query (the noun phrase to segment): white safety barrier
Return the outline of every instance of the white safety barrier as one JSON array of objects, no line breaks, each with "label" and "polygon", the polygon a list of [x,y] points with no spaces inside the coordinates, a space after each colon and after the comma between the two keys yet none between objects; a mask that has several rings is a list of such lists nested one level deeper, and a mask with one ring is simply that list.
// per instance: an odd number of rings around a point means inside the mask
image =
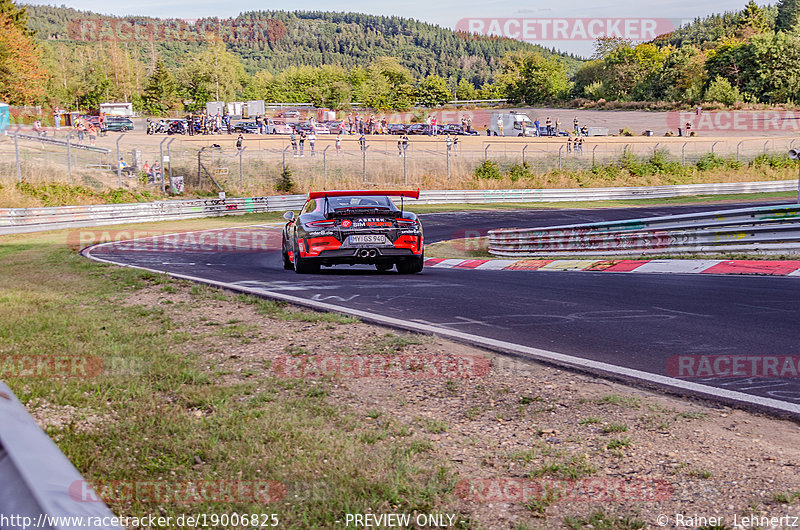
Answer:
[{"label": "white safety barrier", "polygon": [[763,252],[800,251],[800,203],[796,205],[757,207],[607,222],[580,224],[541,228],[493,230],[488,233],[488,249],[491,254],[502,257],[532,257],[550,255],[579,255],[656,254],[694,252],[748,251]]},{"label": "white safety barrier", "polygon": [[[43,528],[53,530],[70,530],[76,528],[87,528],[122,529],[109,509],[97,496],[75,468],[27,412],[8,387],[0,381],[0,529]],[[88,524],[93,521],[102,521],[102,525]],[[87,497],[94,502],[86,502]]]},{"label": "white safety barrier", "polygon": [[[300,209],[305,201],[305,195],[287,195],[244,198],[173,200],[142,203],[54,207],[44,208],[0,208],[0,235],[55,229],[218,216],[236,214],[269,212]],[[762,193],[791,191],[797,188],[797,180],[782,181],[705,184],[666,186],[571,189],[444,190],[422,190],[419,200],[407,199],[406,204],[505,203],[510,202],[523,203],[664,198],[694,195],[711,195],[745,193]]]}]

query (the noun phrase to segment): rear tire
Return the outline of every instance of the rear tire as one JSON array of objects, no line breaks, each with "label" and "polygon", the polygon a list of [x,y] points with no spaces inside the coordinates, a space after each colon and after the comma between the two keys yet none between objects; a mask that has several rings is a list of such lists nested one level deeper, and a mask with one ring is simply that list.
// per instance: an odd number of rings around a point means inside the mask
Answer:
[{"label": "rear tire", "polygon": [[423,269],[424,259],[424,255],[419,255],[421,256],[411,258],[401,261],[397,261],[397,267],[398,273],[403,274],[415,274],[421,272]]},{"label": "rear tire", "polygon": [[297,274],[305,274],[318,273],[320,269],[320,266],[318,262],[300,257],[299,249],[295,248],[294,257],[294,269]]},{"label": "rear tire", "polygon": [[292,270],[294,269],[294,265],[290,259],[289,260],[289,255],[287,250],[282,245],[282,254],[283,268],[286,270]]}]

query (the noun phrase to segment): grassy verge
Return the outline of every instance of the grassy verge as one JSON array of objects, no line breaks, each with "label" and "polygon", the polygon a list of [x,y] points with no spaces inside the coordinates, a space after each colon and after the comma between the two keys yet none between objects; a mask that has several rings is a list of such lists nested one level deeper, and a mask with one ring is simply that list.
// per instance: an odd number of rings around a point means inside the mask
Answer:
[{"label": "grassy verge", "polygon": [[[414,436],[403,436],[402,427],[387,422],[376,424],[328,400],[332,382],[277,378],[250,370],[232,370],[224,361],[248,348],[285,351],[280,337],[260,334],[256,325],[264,322],[279,327],[297,342],[308,335],[343,335],[358,322],[349,317],[296,310],[280,304],[192,285],[164,276],[102,265],[82,258],[63,244],[63,233],[18,237],[0,242],[0,334],[3,354],[99,357],[105,368],[98,376],[29,378],[7,374],[4,379],[89,482],[97,482],[115,514],[131,516],[158,514],[174,517],[183,513],[276,513],[283,528],[332,527],[350,511],[432,512],[446,505],[455,482],[450,468]],[[115,492],[107,485],[118,481],[124,484],[162,484],[167,490],[198,481],[240,481],[278,485],[270,503],[236,500],[184,505]],[[136,298],[146,292],[162,297],[155,306],[143,304]],[[239,318],[213,314],[216,306],[239,310]]]}]

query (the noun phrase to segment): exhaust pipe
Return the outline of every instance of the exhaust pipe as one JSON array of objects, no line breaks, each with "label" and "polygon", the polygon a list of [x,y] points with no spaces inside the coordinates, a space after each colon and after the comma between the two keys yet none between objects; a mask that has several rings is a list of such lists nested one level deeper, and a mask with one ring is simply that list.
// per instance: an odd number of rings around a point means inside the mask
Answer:
[{"label": "exhaust pipe", "polygon": [[369,257],[369,250],[365,249],[361,249],[358,254],[360,258],[365,258]]},{"label": "exhaust pipe", "polygon": [[376,257],[377,253],[377,250],[373,249],[369,251],[369,257],[372,258]]}]

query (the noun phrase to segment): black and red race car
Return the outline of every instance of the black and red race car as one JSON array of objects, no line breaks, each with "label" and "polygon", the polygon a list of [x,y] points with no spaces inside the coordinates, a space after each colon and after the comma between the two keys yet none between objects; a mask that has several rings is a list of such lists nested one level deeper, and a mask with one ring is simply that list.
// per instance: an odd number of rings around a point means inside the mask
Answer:
[{"label": "black and red race car", "polygon": [[[369,190],[355,191],[337,190],[329,191],[311,192],[299,215],[295,217],[294,212],[286,212],[284,218],[288,221],[283,229],[282,246],[283,265],[285,269],[303,273],[318,272],[321,266],[330,266],[338,264],[373,264],[380,271],[388,271],[395,265],[400,274],[418,273],[422,271],[424,258],[422,225],[416,215],[403,209],[403,198],[419,198],[419,191],[379,191]],[[401,205],[399,209],[390,197],[399,197]]]}]

